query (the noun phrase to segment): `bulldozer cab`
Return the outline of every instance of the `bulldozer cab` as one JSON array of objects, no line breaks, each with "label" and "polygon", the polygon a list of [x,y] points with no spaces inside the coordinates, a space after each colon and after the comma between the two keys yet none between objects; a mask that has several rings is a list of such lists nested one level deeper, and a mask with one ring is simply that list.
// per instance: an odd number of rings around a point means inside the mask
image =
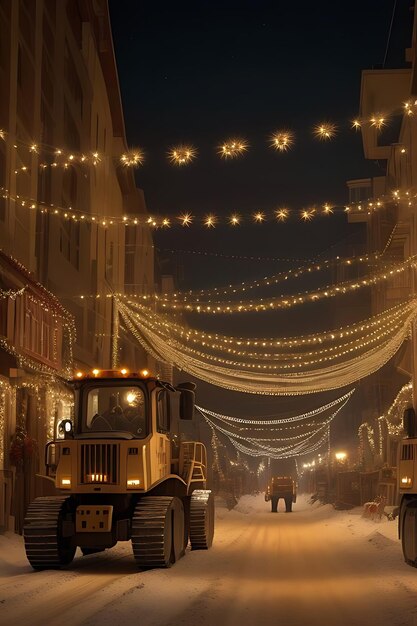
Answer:
[{"label": "bulldozer cab", "polygon": [[81,402],[82,406],[81,415],[81,432],[125,432],[139,438],[145,438],[149,432],[150,426],[148,417],[149,413],[148,405],[149,401],[147,391],[140,382],[130,385],[115,382],[110,385],[108,383],[94,384],[85,387],[81,392]]},{"label": "bulldozer cab", "polygon": [[155,378],[139,374],[121,374],[117,371],[109,370],[92,375],[80,376],[73,383],[75,394],[75,421],[70,423],[65,419],[60,428],[61,438],[106,438],[145,439],[154,433],[167,434],[178,429],[178,419],[192,420],[194,410],[194,391],[192,383],[185,383],[176,388]]}]

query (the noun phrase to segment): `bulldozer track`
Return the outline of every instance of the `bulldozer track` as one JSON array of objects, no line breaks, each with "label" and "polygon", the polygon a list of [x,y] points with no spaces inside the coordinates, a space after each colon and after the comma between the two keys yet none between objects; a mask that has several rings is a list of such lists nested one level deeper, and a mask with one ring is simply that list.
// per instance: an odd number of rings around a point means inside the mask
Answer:
[{"label": "bulldozer track", "polygon": [[23,531],[26,554],[31,566],[35,569],[58,568],[71,562],[75,552],[75,547],[71,547],[69,540],[62,539],[60,525],[68,498],[63,496],[37,498],[30,504],[25,518]]},{"label": "bulldozer track", "polygon": [[[183,532],[184,516],[181,501],[171,496],[150,496],[142,498],[136,506],[132,522],[131,538],[134,557],[138,566],[142,568],[169,567],[182,554],[179,549],[177,536]],[[175,520],[180,509],[182,517],[182,528],[175,529]]]},{"label": "bulldozer track", "polygon": [[190,540],[192,549],[208,549],[212,545],[214,529],[214,506],[213,497],[210,490],[196,490],[192,493],[190,505]]}]

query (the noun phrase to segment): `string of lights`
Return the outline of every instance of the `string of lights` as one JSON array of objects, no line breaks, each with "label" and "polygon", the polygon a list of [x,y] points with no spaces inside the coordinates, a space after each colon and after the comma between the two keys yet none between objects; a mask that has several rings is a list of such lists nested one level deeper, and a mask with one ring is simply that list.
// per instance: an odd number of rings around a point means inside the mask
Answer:
[{"label": "string of lights", "polygon": [[19,296],[23,294],[26,289],[26,286],[22,288],[17,290],[10,289],[6,290],[4,290],[0,289],[0,298],[3,299],[7,298],[13,300],[14,300]]},{"label": "string of lights", "polygon": [[[167,293],[163,294],[155,295],[155,299],[166,301],[187,301],[193,294],[200,299],[203,296],[233,294],[252,290],[257,288],[268,287],[284,282],[300,278],[318,272],[327,270],[334,267],[353,266],[365,263],[369,265],[372,261],[376,262],[379,258],[379,254],[369,254],[358,257],[340,258],[325,260],[320,263],[314,263],[274,274],[262,278],[221,287],[215,287],[211,289],[206,289],[181,291],[177,291],[172,294]],[[139,298],[149,299],[148,295],[144,296],[138,295]]]},{"label": "string of lights", "polygon": [[385,311],[358,323],[338,328],[334,330],[294,337],[233,337],[199,330],[176,323],[172,317],[162,313],[154,313],[149,307],[134,303],[130,303],[126,310],[130,308],[135,315],[141,313],[154,324],[162,336],[177,336],[197,344],[204,348],[223,349],[229,352],[234,349],[238,350],[243,346],[249,347],[254,351],[264,352],[266,348],[277,348],[281,351],[303,347],[331,344],[339,340],[344,340],[343,343],[347,343],[349,337],[369,336],[376,328],[393,323],[417,306],[417,300],[413,299],[407,302],[401,303],[390,308]]},{"label": "string of lights", "polygon": [[[27,142],[9,134],[4,129],[0,129],[0,139],[7,143],[11,148],[21,151],[25,148],[28,157],[38,157],[40,169],[61,167],[65,169],[76,166],[89,166],[96,167],[108,159],[115,159],[122,168],[136,168],[144,165],[147,158],[144,150],[138,147],[130,149],[114,157],[102,154],[96,151],[85,153],[67,150],[37,141]],[[409,100],[401,105],[399,105],[384,113],[378,112],[366,117],[358,117],[348,123],[350,129],[357,131],[363,127],[374,128],[377,132],[389,125],[390,119],[394,114],[402,113],[405,117],[413,118],[417,111],[417,106],[415,100]],[[245,155],[250,148],[249,141],[243,137],[230,137],[217,144],[215,151],[222,160],[233,160]],[[167,160],[175,166],[182,167],[191,163],[197,158],[198,150],[192,143],[175,145],[165,150]],[[296,143],[296,133],[288,128],[281,128],[270,133],[265,143],[276,152],[283,154],[293,148]],[[323,121],[314,125],[311,129],[311,136],[321,141],[333,140],[342,128],[346,127],[346,123],[340,122]]]},{"label": "string of lights", "polygon": [[403,413],[406,408],[412,405],[412,399],[413,387],[411,381],[401,388],[397,395],[390,406],[385,413],[378,418],[373,425],[368,422],[361,424],[358,430],[359,446],[362,457],[364,456],[365,444],[365,438],[372,453],[374,454],[377,448],[375,435],[378,428],[379,453],[382,457],[383,449],[383,438],[382,423],[386,422],[389,435],[397,438],[401,436],[403,432],[402,419]]},{"label": "string of lights", "polygon": [[295,218],[303,222],[309,222],[320,217],[328,217],[334,214],[357,212],[369,215],[383,208],[397,206],[400,201],[406,201],[410,206],[415,204],[417,195],[409,192],[397,190],[380,198],[343,205],[333,204],[326,202],[321,204],[313,202],[309,204],[309,208],[292,208],[280,206],[273,209],[267,208],[263,209],[255,208],[251,211],[243,213],[231,212],[227,210],[220,215],[213,212],[206,213],[198,211],[194,213],[189,210],[172,211],[164,215],[147,214],[139,216],[135,214],[123,215],[113,215],[91,214],[75,207],[64,207],[54,203],[49,203],[39,199],[10,192],[6,187],[0,187],[0,195],[20,207],[38,211],[42,214],[54,216],[70,221],[93,224],[99,227],[108,228],[112,226],[140,226],[153,229],[169,229],[175,227],[187,227],[196,226],[208,229],[214,229],[219,226],[223,226],[235,228],[242,225],[258,225],[274,223],[282,224],[290,219]]},{"label": "string of lights", "polygon": [[229,441],[241,443],[239,445],[251,445],[255,450],[260,451],[265,455],[274,454],[283,454],[294,453],[299,454],[303,450],[309,447],[309,443],[314,436],[321,432],[322,428],[316,431],[311,435],[307,437],[301,442],[298,441],[292,444],[283,446],[268,446],[258,442],[260,440],[252,440],[229,431],[211,421],[206,415],[205,417],[207,423],[213,427],[219,432],[228,437]]},{"label": "string of lights", "polygon": [[327,441],[328,436],[327,432],[315,443],[310,446],[300,450],[286,452],[274,452],[272,449],[268,451],[261,449],[255,449],[252,447],[246,446],[240,443],[233,438],[229,438],[230,441],[237,450],[242,453],[254,457],[263,457],[267,456],[269,458],[279,460],[302,456],[310,454],[320,449]]},{"label": "string of lights", "polygon": [[4,467],[4,441],[6,413],[6,402],[7,396],[11,391],[11,385],[5,380],[0,379],[0,467]]},{"label": "string of lights", "polygon": [[[352,338],[346,333],[340,343],[336,344],[333,337],[332,345],[325,347],[327,342],[319,342],[319,349],[306,351],[302,342],[298,344],[297,353],[292,346],[289,353],[284,347],[276,345],[272,351],[266,352],[264,346],[256,346],[252,352],[244,350],[231,348],[224,344],[201,341],[201,350],[195,349],[189,345],[190,338],[181,336],[176,338],[170,330],[169,324],[161,325],[154,321],[152,314],[133,312],[125,307],[126,312],[135,324],[156,334],[167,342],[170,346],[179,350],[184,354],[194,355],[198,358],[202,357],[209,361],[247,368],[255,368],[274,371],[278,369],[299,369],[301,363],[306,366],[327,362],[334,362],[353,352],[363,351],[365,347],[370,347],[375,344],[380,344],[382,339],[391,337],[403,324],[405,319],[411,310],[415,309],[415,303],[397,310],[386,320],[380,319],[377,327],[373,330],[366,330],[361,326],[361,332]],[[300,346],[305,350],[300,352]],[[216,353],[212,354],[213,349]]]},{"label": "string of lights", "polygon": [[308,412],[287,418],[282,417],[278,417],[274,419],[263,418],[261,417],[256,419],[242,418],[220,414],[199,406],[195,407],[208,416],[227,422],[231,422],[247,426],[261,426],[264,428],[267,426],[281,426],[283,425],[306,420],[325,412],[341,403],[345,402],[350,399],[355,390],[355,388],[342,396],[328,403]]},{"label": "string of lights", "polygon": [[[243,441],[252,445],[258,449],[260,449],[267,453],[274,452],[286,453],[290,451],[294,452],[304,448],[311,440],[313,438],[322,432],[334,418],[336,414],[333,414],[330,418],[320,425],[309,431],[295,436],[276,438],[264,438],[244,436],[239,433],[232,432],[217,424],[216,424],[206,416],[204,417],[221,432],[230,438]],[[290,440],[292,444],[280,445],[278,446],[266,445],[265,442],[271,443],[274,442],[285,442]]]},{"label": "string of lights", "polygon": [[[289,373],[278,369],[271,373],[261,371],[248,371],[238,367],[227,367],[210,362],[203,356],[196,358],[186,355],[155,333],[140,324],[136,324],[123,305],[118,307],[126,327],[136,339],[152,356],[216,386],[243,392],[270,395],[296,395],[320,392],[347,386],[377,370],[391,358],[409,335],[411,323],[416,318],[416,311],[412,310],[405,319],[403,324],[393,336],[359,355],[352,358],[348,357],[328,367],[319,367],[313,370],[303,369],[303,364],[299,363],[299,371]],[[264,370],[264,366],[259,366],[260,370]]]},{"label": "string of lights", "polygon": [[[170,301],[167,297],[154,296],[155,302],[165,310],[172,310],[211,314],[222,314],[256,312],[262,312],[280,309],[287,309],[308,302],[315,302],[320,300],[350,293],[393,279],[397,275],[402,273],[408,269],[417,267],[415,254],[401,263],[396,264],[382,270],[358,279],[341,282],[335,285],[329,285],[313,290],[308,290],[290,295],[285,295],[249,300],[229,301],[209,300],[205,303],[201,298],[177,300],[174,296]],[[153,296],[138,296],[139,299],[146,300]]]},{"label": "string of lights", "polygon": [[[238,432],[234,432],[214,422],[211,415],[201,407],[199,410],[205,418],[215,428],[230,438],[241,440],[267,452],[282,453],[286,453],[291,450],[292,452],[304,449],[306,445],[313,438],[321,433],[325,429],[327,430],[330,424],[347,403],[352,395],[353,391],[349,394],[346,394],[343,401],[324,422],[317,424],[312,428],[308,429],[306,432],[288,437],[267,437],[254,437],[247,434],[242,435],[242,429],[232,424],[232,427],[238,429]],[[277,446],[265,445],[265,442],[283,442],[286,441],[292,441],[291,445]],[[264,430],[270,432],[269,426],[265,425]]]},{"label": "string of lights", "polygon": [[[167,302],[176,302],[181,301],[185,302],[194,294],[199,301],[202,296],[233,294],[252,290],[257,288],[273,286],[282,282],[286,282],[303,277],[307,275],[311,275],[316,272],[324,271],[334,268],[353,267],[357,264],[367,264],[369,267],[377,263],[382,255],[375,253],[356,257],[351,257],[345,258],[337,257],[333,259],[329,259],[285,271],[258,279],[220,287],[216,287],[209,289],[178,291],[173,293],[151,294],[146,293],[142,294],[126,294],[122,292],[114,292],[119,298],[123,298],[147,301],[154,299],[158,301]],[[82,294],[78,297],[82,299],[88,298],[97,298],[100,294]],[[383,269],[388,270],[390,265],[385,265]],[[106,297],[112,297],[113,294],[106,294]]]},{"label": "string of lights", "polygon": [[380,421],[385,420],[387,423],[389,434],[399,437],[403,433],[402,419],[404,411],[407,407],[412,406],[413,395],[413,387],[412,382],[410,382],[401,388],[393,402],[386,412],[379,419]]},{"label": "string of lights", "polygon": [[290,263],[299,262],[313,262],[313,259],[301,258],[294,257],[290,258],[282,257],[278,257],[246,255],[238,255],[222,253],[204,250],[197,250],[175,249],[158,247],[158,252],[169,253],[175,255],[191,255],[207,257],[213,257],[231,260],[242,261],[271,262],[286,262]]}]

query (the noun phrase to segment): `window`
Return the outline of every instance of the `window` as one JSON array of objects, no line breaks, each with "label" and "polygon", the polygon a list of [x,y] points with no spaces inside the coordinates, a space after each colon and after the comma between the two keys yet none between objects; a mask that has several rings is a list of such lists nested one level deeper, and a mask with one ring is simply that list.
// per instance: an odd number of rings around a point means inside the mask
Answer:
[{"label": "window", "polygon": [[86,424],[88,431],[98,432],[109,431],[120,431],[128,432],[140,438],[146,437],[147,433],[147,429],[144,394],[141,388],[137,386],[112,386],[102,385],[89,390],[87,396],[87,401]]},{"label": "window", "polygon": [[402,448],[401,460],[413,460],[414,458],[414,448],[413,444],[404,444]]},{"label": "window", "polygon": [[158,432],[164,433],[168,432],[170,427],[169,412],[169,399],[168,394],[164,389],[158,393],[157,406],[157,428]]}]

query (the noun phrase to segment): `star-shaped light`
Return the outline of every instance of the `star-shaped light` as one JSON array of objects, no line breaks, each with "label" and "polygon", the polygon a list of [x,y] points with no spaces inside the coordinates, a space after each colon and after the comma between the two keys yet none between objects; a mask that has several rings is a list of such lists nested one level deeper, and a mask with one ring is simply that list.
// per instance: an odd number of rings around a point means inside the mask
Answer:
[{"label": "star-shaped light", "polygon": [[182,226],[190,226],[193,220],[193,216],[189,213],[188,212],[186,213],[182,213],[179,217],[178,219],[181,221]]},{"label": "star-shaped light", "polygon": [[216,224],[217,220],[216,216],[212,215],[214,214],[208,214],[204,219],[204,225],[209,228],[214,228]]},{"label": "star-shaped light", "polygon": [[121,155],[120,160],[121,164],[126,167],[136,167],[142,165],[144,161],[144,155],[143,151],[139,149],[135,149],[125,153]]},{"label": "star-shaped light", "polygon": [[247,151],[249,144],[245,139],[239,138],[233,138],[228,140],[222,144],[218,148],[218,152],[222,158],[226,159],[231,158],[235,158],[242,155],[243,153]]},{"label": "star-shaped light", "polygon": [[169,160],[175,165],[182,166],[188,164],[193,160],[194,160],[197,154],[197,150],[193,146],[189,145],[179,145],[172,148],[168,153]]},{"label": "star-shaped light", "polygon": [[264,213],[260,211],[259,211],[255,213],[254,213],[253,217],[255,222],[260,223],[264,222],[266,218]]},{"label": "star-shaped light", "polygon": [[275,211],[276,218],[277,216],[278,221],[284,221],[288,218],[289,214],[289,210],[286,208],[280,208]]},{"label": "star-shaped light", "polygon": [[229,223],[233,226],[236,226],[240,224],[241,217],[237,214],[233,214],[229,219]]},{"label": "star-shaped light", "polygon": [[283,152],[287,151],[294,143],[294,134],[290,131],[286,130],[277,131],[273,133],[270,139],[271,146],[278,151]]},{"label": "star-shaped light", "polygon": [[334,124],[329,122],[325,122],[314,127],[314,131],[313,131],[317,138],[321,140],[329,140],[333,138],[336,134],[337,130],[337,126]]}]

